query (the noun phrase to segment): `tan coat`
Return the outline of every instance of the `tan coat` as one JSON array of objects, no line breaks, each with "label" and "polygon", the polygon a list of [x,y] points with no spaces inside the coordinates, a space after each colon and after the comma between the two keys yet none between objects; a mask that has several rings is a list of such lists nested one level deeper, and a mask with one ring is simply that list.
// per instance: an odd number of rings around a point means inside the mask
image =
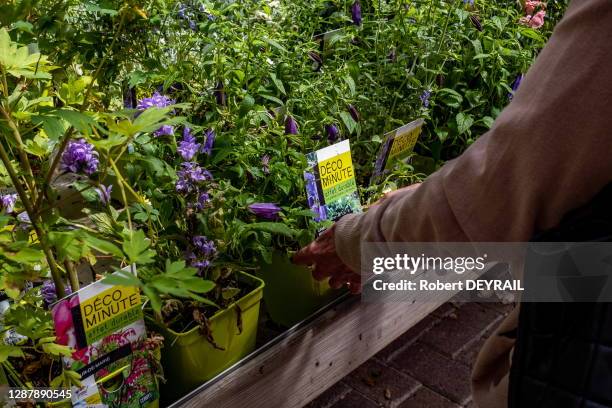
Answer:
[{"label": "tan coat", "polygon": [[[612,180],[612,0],[574,0],[546,46],[527,74],[513,100],[497,119],[490,131],[481,137],[462,155],[433,174],[418,188],[399,192],[364,214],[344,216],[336,225],[336,247],[341,259],[355,270],[360,270],[360,242],[392,241],[405,242],[443,241],[506,242],[527,241],[536,232],[554,227],[568,211],[589,202],[593,196]],[[479,408],[506,407],[507,383],[503,375],[508,371],[511,340],[495,336],[485,346],[479,358],[474,375],[474,396]],[[509,320],[504,323],[509,327],[516,324]]]}]

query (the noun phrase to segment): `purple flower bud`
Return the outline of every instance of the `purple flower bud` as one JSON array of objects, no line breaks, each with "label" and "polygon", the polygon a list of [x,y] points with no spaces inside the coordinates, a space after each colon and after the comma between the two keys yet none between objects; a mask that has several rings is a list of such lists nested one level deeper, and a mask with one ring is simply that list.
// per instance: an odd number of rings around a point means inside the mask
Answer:
[{"label": "purple flower bud", "polygon": [[223,81],[218,81],[215,89],[214,90],[214,94],[217,104],[221,106],[225,106],[227,101],[226,100],[226,94],[225,94]]},{"label": "purple flower bud", "polygon": [[216,136],[216,135],[215,131],[211,129],[207,129],[205,133],[205,137],[206,137],[204,144],[202,147],[202,153],[204,153],[210,156],[211,155],[215,140]]},{"label": "purple flower bud", "polygon": [[338,128],[334,123],[325,125],[325,130],[327,134],[328,142],[332,143],[338,139],[340,133]]},{"label": "purple flower bud", "polygon": [[522,81],[524,77],[524,76],[522,73],[518,75],[517,76],[512,85],[512,92],[508,94],[508,99],[511,100],[512,100]]},{"label": "purple flower bud", "polygon": [[14,212],[14,207],[18,197],[17,194],[7,194],[3,195],[0,195],[0,210],[4,210],[6,214]]},{"label": "purple flower bud", "polygon": [[361,119],[359,111],[356,108],[356,107],[351,104],[350,103],[347,107],[348,110],[350,114],[354,121],[359,122]]},{"label": "purple flower bud", "polygon": [[428,108],[429,106],[429,101],[431,94],[431,90],[427,90],[429,89],[423,91],[423,92],[419,97],[422,103],[423,107]]},{"label": "purple flower bud", "polygon": [[298,125],[294,118],[291,116],[287,116],[285,122],[285,134],[298,134]]},{"label": "purple flower bud", "polygon": [[317,53],[313,51],[309,51],[308,54],[309,58],[319,65],[323,65],[323,61],[321,57]]},{"label": "purple flower bud", "polygon": [[481,23],[479,19],[476,15],[470,15],[470,20],[473,26],[479,31],[483,31],[483,28]]},{"label": "purple flower bud", "polygon": [[277,204],[273,203],[255,203],[248,206],[249,210],[258,217],[264,219],[271,220],[275,220],[279,218],[279,214],[281,209]]},{"label": "purple flower bud", "polygon": [[133,109],[137,107],[136,89],[132,87],[130,87],[124,94],[124,107],[126,108]]},{"label": "purple flower bud", "polygon": [[149,108],[154,107],[161,108],[169,106],[175,103],[175,101],[164,95],[162,95],[156,91],[152,96],[148,98],[144,98],[138,102],[137,109],[142,111]]},{"label": "purple flower bud", "polygon": [[361,7],[359,0],[356,0],[351,7],[351,12],[352,18],[354,25],[359,26],[360,26],[362,22],[362,18]]},{"label": "purple flower bud", "polygon": [[162,127],[161,127],[152,134],[157,137],[163,136],[165,135],[170,136],[174,135],[174,127],[170,125],[162,125]]},{"label": "purple flower bud", "polygon": [[177,150],[181,156],[185,161],[189,161],[193,159],[199,150],[200,148],[200,144],[196,142],[195,138],[192,134],[190,128],[186,127],[183,130],[183,138],[178,147]]},{"label": "purple flower bud", "polygon": [[107,205],[110,203],[111,199],[111,194],[113,187],[113,185],[105,186],[101,184],[99,188],[94,188],[97,193],[102,204]]},{"label": "purple flower bud", "polygon": [[98,154],[94,149],[93,145],[89,144],[85,139],[71,140],[63,153],[60,164],[60,169],[65,172],[79,173],[83,173],[90,175],[97,171],[99,162],[98,159]]},{"label": "purple flower bud", "polygon": [[396,49],[394,48],[392,48],[387,57],[392,62],[396,62],[397,60]]}]

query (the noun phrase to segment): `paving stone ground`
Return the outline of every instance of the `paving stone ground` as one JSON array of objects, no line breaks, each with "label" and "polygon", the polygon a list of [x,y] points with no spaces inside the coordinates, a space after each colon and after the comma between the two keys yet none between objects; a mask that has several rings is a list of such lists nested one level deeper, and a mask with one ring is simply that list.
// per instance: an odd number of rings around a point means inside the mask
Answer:
[{"label": "paving stone ground", "polygon": [[446,303],[390,344],[380,352],[337,383],[309,404],[305,408],[374,408],[378,407],[401,408],[472,408],[470,389],[470,373],[479,349],[493,330],[512,309],[510,305],[479,303],[468,303],[462,304]]}]

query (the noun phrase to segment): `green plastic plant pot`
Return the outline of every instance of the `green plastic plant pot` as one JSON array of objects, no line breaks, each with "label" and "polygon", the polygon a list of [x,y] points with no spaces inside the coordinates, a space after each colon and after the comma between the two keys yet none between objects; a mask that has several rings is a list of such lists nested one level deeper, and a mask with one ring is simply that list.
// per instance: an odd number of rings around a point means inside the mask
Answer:
[{"label": "green plastic plant pot", "polygon": [[[162,364],[167,382],[162,388],[162,396],[164,400],[175,400],[212,378],[241,359],[254,350],[259,316],[259,310],[264,282],[260,279],[246,273],[239,273],[239,279],[255,289],[225,309],[218,312],[209,319],[210,327],[214,342],[224,350],[216,349],[199,331],[199,327],[195,327],[188,331],[179,333],[167,328],[160,328],[164,335],[165,339],[162,355]],[[240,311],[242,322],[242,331],[239,330],[238,317],[238,307]]]},{"label": "green plastic plant pot", "polygon": [[286,327],[290,327],[306,318],[326,304],[339,296],[344,291],[331,289],[327,281],[317,281],[312,277],[311,270],[305,267],[296,265],[291,262],[287,254],[279,251],[274,251],[272,255],[272,263],[261,262],[257,275],[266,282],[263,295],[265,307],[271,319],[276,323]]}]

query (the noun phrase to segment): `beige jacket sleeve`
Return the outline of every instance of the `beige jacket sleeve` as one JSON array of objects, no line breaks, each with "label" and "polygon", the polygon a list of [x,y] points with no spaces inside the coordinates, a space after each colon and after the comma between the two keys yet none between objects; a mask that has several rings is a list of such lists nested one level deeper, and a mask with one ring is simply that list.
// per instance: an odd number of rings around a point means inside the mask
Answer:
[{"label": "beige jacket sleeve", "polygon": [[449,162],[425,181],[419,188],[397,194],[363,214],[344,216],[336,225],[336,245],[339,256],[352,269],[359,271],[361,242],[399,241],[404,242],[468,241],[481,242],[526,241],[536,232],[555,226],[568,211],[586,203],[612,179],[612,0],[574,0],[549,41],[527,74],[513,100],[497,119],[492,127],[458,158]]}]

